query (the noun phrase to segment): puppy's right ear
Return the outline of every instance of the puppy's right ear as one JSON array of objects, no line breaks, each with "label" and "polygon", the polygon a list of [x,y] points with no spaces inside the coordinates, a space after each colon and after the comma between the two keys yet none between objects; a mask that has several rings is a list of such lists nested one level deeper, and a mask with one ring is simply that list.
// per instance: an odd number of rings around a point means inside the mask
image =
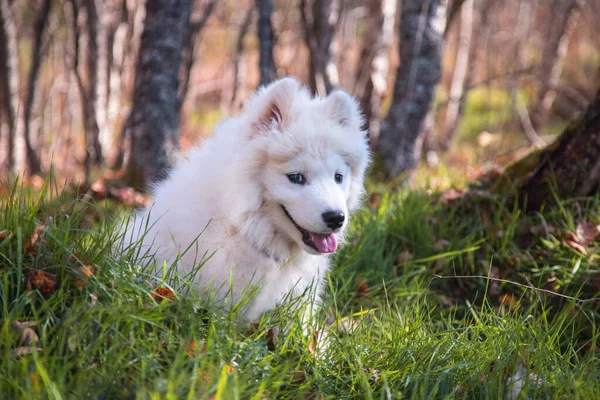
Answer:
[{"label": "puppy's right ear", "polygon": [[282,129],[289,120],[291,116],[291,110],[294,97],[300,90],[300,85],[295,79],[289,78],[284,78],[273,83],[262,89],[248,105],[249,111],[255,115],[253,134],[254,135],[270,130],[271,128]]}]

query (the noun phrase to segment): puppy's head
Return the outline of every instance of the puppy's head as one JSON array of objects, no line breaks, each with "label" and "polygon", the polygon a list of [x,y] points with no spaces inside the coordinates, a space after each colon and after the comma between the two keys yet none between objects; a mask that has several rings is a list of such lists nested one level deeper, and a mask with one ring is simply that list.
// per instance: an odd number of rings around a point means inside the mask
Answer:
[{"label": "puppy's head", "polygon": [[362,118],[356,102],[344,92],[336,91],[324,98],[319,97],[313,98],[295,80],[287,78],[276,82],[261,90],[249,105],[248,112],[252,121],[251,142],[262,152],[263,162],[259,177],[263,186],[263,196],[278,231],[283,233],[303,249],[312,254],[334,253],[348,225],[350,213],[358,206],[363,189],[363,176],[369,160],[369,155],[365,132],[361,130]]}]

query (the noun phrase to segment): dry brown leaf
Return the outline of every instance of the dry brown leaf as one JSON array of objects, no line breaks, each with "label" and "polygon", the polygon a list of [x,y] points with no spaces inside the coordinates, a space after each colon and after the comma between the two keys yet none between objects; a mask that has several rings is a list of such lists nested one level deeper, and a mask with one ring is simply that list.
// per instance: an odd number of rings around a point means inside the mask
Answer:
[{"label": "dry brown leaf", "polygon": [[414,256],[413,255],[410,251],[406,250],[402,252],[396,257],[396,263],[399,264],[403,264],[412,260]]},{"label": "dry brown leaf", "polygon": [[185,341],[182,343],[182,347],[186,349],[188,355],[192,356],[196,355],[203,354],[206,352],[206,345],[204,342],[201,347],[198,348],[198,346],[196,340],[191,339],[193,340]]},{"label": "dry brown leaf", "polygon": [[37,289],[44,294],[52,294],[56,289],[57,284],[56,279],[56,275],[49,273],[45,271],[33,269],[29,271],[27,279],[27,290],[33,290]]},{"label": "dry brown leaf", "polygon": [[371,207],[372,208],[377,208],[380,204],[382,195],[378,192],[375,192],[371,194],[369,198],[369,204]]},{"label": "dry brown leaf", "polygon": [[319,331],[315,330],[311,328],[311,339],[308,345],[307,350],[313,357],[317,357],[317,348],[319,336]]},{"label": "dry brown leaf", "polygon": [[355,286],[356,284],[357,297],[361,297],[369,293],[369,287],[367,283],[367,279],[363,277],[357,277]]},{"label": "dry brown leaf", "polygon": [[75,279],[74,284],[80,288],[82,288],[86,286],[88,278],[89,278],[94,274],[95,270],[95,266],[93,265],[88,265],[86,266],[80,266],[78,267],[81,272],[84,276],[83,279],[78,279],[80,278]]},{"label": "dry brown leaf", "polygon": [[24,322],[18,321],[12,321],[10,324],[11,329],[20,336],[20,346],[39,346],[39,337],[32,328],[34,326],[38,324],[34,321],[28,321]]},{"label": "dry brown leaf", "polygon": [[600,233],[600,225],[596,225],[592,223],[587,222],[585,223],[579,223],[576,228],[576,238],[578,243],[584,246],[587,246],[594,242],[596,238]]},{"label": "dry brown leaf", "polygon": [[433,247],[435,251],[440,251],[447,247],[450,243],[449,241],[444,239],[440,239],[435,243]]},{"label": "dry brown leaf", "polygon": [[463,190],[449,189],[443,192],[440,199],[441,200],[443,204],[447,204],[463,197],[464,197],[465,192]]},{"label": "dry brown leaf", "polygon": [[35,351],[41,351],[42,349],[43,348],[35,347],[17,347],[19,348],[11,349],[9,353],[11,357],[16,358],[20,358]]},{"label": "dry brown leaf", "polygon": [[587,255],[587,248],[580,244],[575,241],[571,240],[567,240],[563,242],[563,243],[570,247],[571,247],[584,255]]},{"label": "dry brown leaf", "polygon": [[175,296],[174,292],[170,289],[162,287],[155,288],[152,294],[152,297],[155,301],[159,303],[164,302],[162,301],[170,302],[175,300]]},{"label": "dry brown leaf", "polygon": [[45,227],[42,225],[38,225],[35,229],[33,234],[29,237],[24,239],[23,246],[23,253],[31,253],[35,255],[37,251],[37,244]]}]

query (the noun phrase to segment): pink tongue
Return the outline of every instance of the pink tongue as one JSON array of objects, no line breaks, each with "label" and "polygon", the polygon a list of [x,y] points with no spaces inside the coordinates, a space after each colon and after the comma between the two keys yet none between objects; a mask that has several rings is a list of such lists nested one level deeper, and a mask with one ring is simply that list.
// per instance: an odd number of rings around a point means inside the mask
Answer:
[{"label": "pink tongue", "polygon": [[309,232],[312,241],[317,249],[321,253],[332,253],[336,251],[337,247],[337,240],[335,234],[332,233],[328,234],[322,234]]}]

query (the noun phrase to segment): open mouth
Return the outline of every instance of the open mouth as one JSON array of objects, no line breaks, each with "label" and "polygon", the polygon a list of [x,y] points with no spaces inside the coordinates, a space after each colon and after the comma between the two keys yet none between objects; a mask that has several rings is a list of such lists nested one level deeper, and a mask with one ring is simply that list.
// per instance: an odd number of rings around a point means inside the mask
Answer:
[{"label": "open mouth", "polygon": [[281,206],[284,212],[289,219],[299,231],[302,235],[303,243],[321,253],[326,254],[335,252],[337,248],[337,239],[334,233],[319,233],[311,232],[301,227],[292,217],[286,208],[282,204]]}]

